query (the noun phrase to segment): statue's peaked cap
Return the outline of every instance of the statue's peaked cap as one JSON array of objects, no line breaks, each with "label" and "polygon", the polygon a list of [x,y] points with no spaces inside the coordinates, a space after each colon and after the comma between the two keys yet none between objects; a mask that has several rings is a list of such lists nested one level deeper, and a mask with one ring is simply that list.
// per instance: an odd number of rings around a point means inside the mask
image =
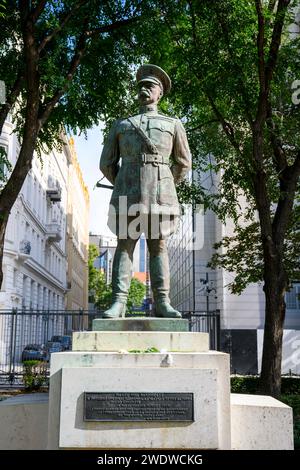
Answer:
[{"label": "statue's peaked cap", "polygon": [[136,75],[137,83],[144,81],[150,81],[162,85],[163,93],[166,94],[170,91],[171,87],[171,80],[167,73],[163,69],[158,66],[151,64],[145,64],[140,66],[138,70]]}]

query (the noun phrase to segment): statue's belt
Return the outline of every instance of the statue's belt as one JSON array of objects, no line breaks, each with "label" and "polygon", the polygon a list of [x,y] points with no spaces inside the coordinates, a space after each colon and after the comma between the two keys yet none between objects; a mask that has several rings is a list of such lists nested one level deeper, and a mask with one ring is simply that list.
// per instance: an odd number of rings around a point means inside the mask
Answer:
[{"label": "statue's belt", "polygon": [[151,153],[144,153],[140,155],[134,156],[125,156],[121,159],[123,163],[143,163],[141,164],[151,163],[155,166],[158,166],[160,164],[169,164],[169,157],[165,157],[159,154],[159,152],[156,146],[147,135],[137,122],[134,117],[127,118],[135,129],[142,140],[146,147]]},{"label": "statue's belt", "polygon": [[133,156],[121,156],[122,160],[122,164],[131,163],[137,163],[144,164],[151,163],[155,165],[161,164],[165,164],[168,165],[169,163],[169,157],[164,156],[156,154],[148,154],[144,153],[139,155]]}]

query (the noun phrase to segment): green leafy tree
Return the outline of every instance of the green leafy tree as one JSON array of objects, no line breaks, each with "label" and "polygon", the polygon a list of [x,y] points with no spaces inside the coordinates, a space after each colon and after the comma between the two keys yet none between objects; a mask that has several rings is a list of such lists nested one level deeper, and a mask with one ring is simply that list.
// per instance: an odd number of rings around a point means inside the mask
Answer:
[{"label": "green leafy tree", "polygon": [[[157,1],[152,4],[153,10],[160,9],[161,15],[160,26],[149,23],[148,30],[144,32],[150,61],[159,64],[168,71],[174,82],[173,92],[164,105],[166,111],[185,119],[193,155],[193,164],[199,175],[200,185],[183,184],[181,188],[182,200],[201,202],[215,211],[223,222],[230,221],[235,225],[235,236],[224,239],[220,247],[223,251],[213,259],[213,266],[220,265],[238,274],[232,287],[237,294],[251,282],[262,281],[265,297],[265,322],[261,380],[261,392],[279,397],[281,381],[282,338],[285,313],[285,294],[294,279],[299,279],[299,211],[300,135],[299,130],[300,106],[292,100],[294,83],[300,76],[299,36],[290,26],[296,22],[295,14],[300,2],[287,0],[270,1],[254,0],[201,0],[172,2]],[[214,184],[209,192],[202,181],[209,171],[214,176]]]},{"label": "green leafy tree", "polygon": [[93,244],[89,246],[89,257],[88,261],[89,281],[89,301],[99,308],[100,310],[104,310],[110,306],[112,293],[111,286],[106,284],[105,274],[94,266],[94,260],[98,257],[99,253],[97,246]]},{"label": "green leafy tree", "polygon": [[0,18],[4,18],[5,17],[6,1],[7,0],[0,0]]},{"label": "green leafy tree", "polygon": [[107,284],[106,281],[104,272],[100,272],[97,288],[95,305],[99,308],[99,310],[103,311],[109,308],[112,302],[112,289],[111,284]]},{"label": "green leafy tree", "polygon": [[[111,284],[107,284],[106,281],[105,274],[94,266],[95,259],[99,256],[99,251],[96,245],[90,244],[89,249],[88,269],[89,271],[89,298],[91,303],[98,307],[101,311],[109,308],[112,301],[112,288]],[[128,312],[134,306],[141,306],[146,293],[146,289],[145,284],[134,278],[131,281],[130,287],[128,295],[127,308]]]},{"label": "green leafy tree", "polygon": [[[21,189],[32,163],[34,150],[49,149],[62,145],[61,133],[65,128],[69,131],[84,131],[117,110],[121,116],[128,101],[128,80],[131,76],[132,58],[135,52],[128,42],[134,32],[134,26],[141,16],[140,1],[113,2],[90,0],[21,0],[1,3],[0,58],[1,79],[6,84],[6,102],[0,106],[0,134],[9,111],[12,115],[14,123],[21,142],[21,146],[17,161],[6,183],[0,193],[0,265],[2,265],[5,232],[10,211]],[[4,276],[0,268],[0,286]]]},{"label": "green leafy tree", "polygon": [[144,298],[146,294],[146,287],[142,282],[135,278],[132,278],[128,295],[127,306],[127,310],[130,311],[132,307],[139,306],[141,306],[143,302]]}]

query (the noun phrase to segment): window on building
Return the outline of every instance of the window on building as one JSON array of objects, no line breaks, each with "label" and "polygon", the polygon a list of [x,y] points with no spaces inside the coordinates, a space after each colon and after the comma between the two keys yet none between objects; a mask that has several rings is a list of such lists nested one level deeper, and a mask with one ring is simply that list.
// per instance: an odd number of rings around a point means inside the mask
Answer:
[{"label": "window on building", "polygon": [[15,288],[17,287],[17,283],[18,271],[17,269],[14,269],[13,274],[13,287]]},{"label": "window on building", "polygon": [[28,173],[26,181],[27,185],[26,196],[27,202],[30,206],[31,204],[31,192],[32,178],[30,173]]},{"label": "window on building", "polygon": [[286,303],[286,308],[291,310],[295,310],[299,309],[300,311],[300,283],[295,283],[290,291],[286,293],[286,299],[285,297]]},{"label": "window on building", "polygon": [[36,259],[39,263],[40,261],[40,238],[38,234],[37,233],[36,244]]},{"label": "window on building", "polygon": [[36,177],[34,177],[33,186],[33,196],[32,207],[35,214],[36,212],[36,204],[38,204],[37,193],[36,195],[37,187],[37,181]]},{"label": "window on building", "polygon": [[26,308],[27,298],[27,278],[28,280],[27,276],[24,275],[23,278],[23,287],[22,304],[22,308]]},{"label": "window on building", "polygon": [[30,293],[30,308],[33,309],[34,307],[34,282],[35,281],[31,280]]}]

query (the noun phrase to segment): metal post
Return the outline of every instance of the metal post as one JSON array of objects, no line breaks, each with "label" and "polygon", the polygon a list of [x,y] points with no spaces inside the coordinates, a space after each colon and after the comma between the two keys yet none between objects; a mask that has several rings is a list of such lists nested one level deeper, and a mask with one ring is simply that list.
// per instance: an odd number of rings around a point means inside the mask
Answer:
[{"label": "metal post", "polygon": [[82,331],[83,331],[83,308],[80,308],[79,311],[79,330]]},{"label": "metal post", "polygon": [[12,309],[11,316],[11,322],[10,341],[10,354],[9,373],[9,377],[11,377],[13,372],[13,355],[14,357],[13,351],[14,347],[13,346],[14,330],[15,318],[15,309]]},{"label": "metal post", "polygon": [[216,311],[216,338],[217,342],[216,346],[217,346],[216,348],[219,352],[221,349],[221,336],[220,319],[220,311],[218,308]]},{"label": "metal post", "polygon": [[208,315],[209,311],[209,287],[208,283],[209,281],[208,272],[206,272],[206,312]]},{"label": "metal post", "polygon": [[17,321],[17,317],[18,311],[16,307],[15,310],[15,322],[14,329],[13,346],[13,361],[12,380],[14,380],[15,370],[15,361],[16,351],[17,333],[18,325]]}]

